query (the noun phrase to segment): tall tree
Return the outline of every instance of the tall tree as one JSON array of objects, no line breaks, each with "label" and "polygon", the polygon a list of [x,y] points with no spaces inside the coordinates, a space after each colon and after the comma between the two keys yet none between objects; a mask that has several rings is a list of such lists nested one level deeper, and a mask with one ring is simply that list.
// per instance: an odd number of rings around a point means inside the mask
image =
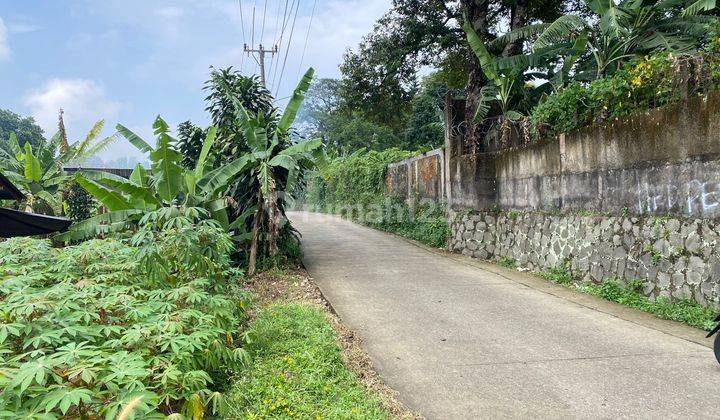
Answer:
[{"label": "tall tree", "polygon": [[[467,20],[483,42],[492,42],[503,32],[524,27],[533,23],[552,21],[568,11],[580,11],[586,8],[575,0],[509,0],[497,1],[475,0],[446,1],[442,0],[394,0],[392,9],[378,21],[372,32],[366,36],[355,52],[349,51],[342,66],[344,94],[357,106],[357,110],[373,120],[393,126],[402,125],[409,110],[409,99],[415,94],[419,71],[428,65],[442,71],[448,87],[461,87],[466,85],[467,105],[466,119],[471,122],[481,97],[481,89],[487,82],[479,62],[467,45],[461,25]],[[525,36],[520,35],[494,46],[493,54],[506,57],[520,53],[525,47]]]},{"label": "tall tree", "polygon": [[37,146],[44,138],[43,131],[36,123],[33,117],[23,117],[9,110],[4,110],[0,109],[0,146],[7,149],[7,145],[6,141],[9,137],[11,132],[14,132],[17,138],[19,144],[22,148],[27,141],[33,146]]}]

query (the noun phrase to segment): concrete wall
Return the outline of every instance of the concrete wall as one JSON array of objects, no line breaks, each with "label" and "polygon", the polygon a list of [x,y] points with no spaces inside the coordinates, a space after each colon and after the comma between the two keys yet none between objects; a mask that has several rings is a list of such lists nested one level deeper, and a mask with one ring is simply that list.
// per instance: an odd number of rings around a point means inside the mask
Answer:
[{"label": "concrete wall", "polygon": [[651,298],[692,299],[704,305],[720,306],[720,227],[715,221],[646,217],[599,217],[572,215],[551,215],[540,213],[506,213],[477,212],[458,215],[452,218],[450,250],[483,259],[504,257],[516,260],[519,266],[540,272],[568,262],[573,274],[585,281],[600,282],[609,279],[638,279],[642,281],[644,293]]},{"label": "concrete wall", "polygon": [[708,218],[720,218],[720,117],[720,93],[716,92],[705,97],[696,97],[685,103],[654,110],[602,126],[594,126],[554,139],[496,153],[463,155],[456,139],[450,136],[446,142],[447,182],[445,201],[455,208],[489,209],[498,206],[503,209],[560,211],[589,210],[641,215],[645,214]]},{"label": "concrete wall", "polygon": [[389,165],[386,177],[386,188],[391,195],[406,199],[430,200],[436,202],[442,201],[445,195],[444,160],[444,154],[442,149],[437,149],[427,153]]}]

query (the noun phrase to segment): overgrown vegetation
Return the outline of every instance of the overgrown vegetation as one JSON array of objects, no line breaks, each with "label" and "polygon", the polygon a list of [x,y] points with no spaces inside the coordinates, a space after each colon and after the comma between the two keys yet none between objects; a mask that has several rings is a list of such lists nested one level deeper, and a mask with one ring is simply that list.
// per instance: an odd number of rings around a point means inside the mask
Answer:
[{"label": "overgrown vegetation", "polygon": [[561,91],[549,96],[533,109],[529,119],[533,137],[539,138],[572,131],[591,124],[597,124],[615,119],[629,116],[636,112],[643,111],[676,102],[696,92],[706,92],[717,88],[720,81],[720,60],[718,55],[714,50],[700,55],[674,55],[667,52],[641,58],[631,62],[617,71],[613,76],[598,79],[588,84],[573,82]]},{"label": "overgrown vegetation", "polygon": [[652,314],[660,318],[681,322],[700,329],[709,330],[717,324],[714,320],[717,314],[712,307],[704,307],[690,299],[670,299],[663,297],[658,297],[654,301],[642,294],[643,284],[642,280],[632,280],[626,283],[613,279],[607,279],[600,283],[585,283],[577,284],[567,262],[540,273],[541,277],[554,283],[575,288],[586,293]]},{"label": "overgrown vegetation", "polygon": [[242,320],[246,301],[236,282],[241,273],[230,265],[231,238],[216,223],[160,218],[145,226],[132,240],[107,239],[87,241],[75,246],[54,250],[46,240],[12,239],[0,243],[0,259],[3,268],[0,279],[0,386],[0,411],[3,416],[33,418],[52,417],[113,419],[125,410],[125,417],[180,413],[191,419],[201,419],[204,412],[221,414],[224,406],[223,388],[228,376],[239,369],[248,359],[239,327]]},{"label": "overgrown vegetation", "polygon": [[382,419],[388,417],[377,398],[368,395],[355,376],[344,365],[340,350],[336,342],[336,334],[321,311],[309,305],[294,303],[280,303],[271,305],[260,312],[247,333],[255,339],[247,348],[253,359],[250,369],[239,378],[228,397],[228,418],[351,418]]},{"label": "overgrown vegetation", "polygon": [[381,204],[390,210],[382,216],[363,214],[357,215],[366,224],[377,229],[398,234],[405,237],[416,240],[430,246],[444,249],[450,236],[450,229],[445,212],[441,206],[420,203],[409,205],[401,200],[388,200]]},{"label": "overgrown vegetation", "polygon": [[671,301],[667,298],[661,297],[651,300],[642,294],[642,282],[638,280],[631,281],[624,285],[620,282],[615,280],[606,280],[599,284],[591,284],[580,286],[581,290],[596,296],[650,313],[661,318],[685,323],[694,327],[710,331],[715,325],[714,319],[717,315],[713,308],[704,307],[689,299],[680,299]]},{"label": "overgrown vegetation", "polygon": [[309,180],[305,201],[311,208],[320,211],[337,213],[377,229],[395,233],[424,243],[434,247],[444,247],[450,235],[450,228],[443,207],[433,203],[411,200],[409,204],[405,201],[388,195],[386,191],[385,180],[388,164],[413,156],[415,153],[392,148],[384,151],[367,150],[359,150],[348,156],[335,158]]}]

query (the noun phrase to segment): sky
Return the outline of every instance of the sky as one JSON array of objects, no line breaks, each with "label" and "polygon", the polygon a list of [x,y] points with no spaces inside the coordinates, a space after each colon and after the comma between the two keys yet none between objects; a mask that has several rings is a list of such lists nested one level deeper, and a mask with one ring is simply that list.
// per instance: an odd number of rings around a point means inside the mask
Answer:
[{"label": "sky", "polygon": [[[66,128],[71,142],[83,138],[96,120],[105,119],[104,137],[113,134],[115,125],[121,123],[152,142],[152,121],[160,114],[172,127],[188,119],[199,125],[209,125],[202,86],[208,78],[210,65],[220,69],[232,65],[247,74],[257,73],[257,63],[243,52],[243,44],[262,43],[266,49],[279,41],[286,4],[285,0],[44,0],[0,0],[0,107],[25,116],[32,115],[50,137],[56,132],[58,108],[63,108]],[[287,9],[300,1],[293,30],[293,15],[289,12],[279,53],[266,63],[268,86],[280,100],[288,96],[308,66],[315,67],[317,77],[339,77],[339,66],[346,48],[355,48],[377,19],[391,7],[391,0],[288,0]],[[142,157],[140,153],[123,139],[101,153],[100,158],[108,162],[123,157]]]}]

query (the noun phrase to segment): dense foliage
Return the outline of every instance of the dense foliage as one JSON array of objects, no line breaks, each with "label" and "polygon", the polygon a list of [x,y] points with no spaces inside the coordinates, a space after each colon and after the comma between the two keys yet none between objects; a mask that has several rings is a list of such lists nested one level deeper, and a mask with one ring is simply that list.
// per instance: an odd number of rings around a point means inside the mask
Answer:
[{"label": "dense foliage", "polygon": [[378,198],[384,195],[384,182],[388,164],[411,157],[415,153],[396,149],[388,149],[383,151],[373,151],[359,150],[347,156],[334,159],[309,182],[309,187],[306,198],[308,203],[328,206],[361,204],[365,205],[377,202]]},{"label": "dense foliage", "polygon": [[383,411],[377,398],[368,396],[356,377],[345,367],[335,333],[322,312],[307,305],[290,303],[272,305],[260,311],[248,334],[258,339],[247,347],[254,360],[249,370],[239,377],[228,397],[228,418],[301,418],[346,419],[350,418],[379,419],[388,418],[387,413]]},{"label": "dense foliage", "polygon": [[0,149],[8,150],[6,140],[9,139],[10,133],[15,133],[19,144],[22,148],[27,141],[34,147],[44,140],[43,131],[37,124],[33,117],[23,117],[9,110],[0,109]]},{"label": "dense foliage", "polygon": [[188,169],[193,169],[196,165],[202,150],[203,143],[208,133],[200,127],[196,126],[191,121],[186,121],[178,125],[177,132],[176,148],[182,155],[181,165]]},{"label": "dense foliage", "polygon": [[0,259],[3,269],[0,275],[0,384],[0,416],[50,418],[62,417],[115,419],[122,411],[126,419],[134,414],[150,417],[181,413],[187,418],[200,419],[204,411],[219,412],[223,408],[222,388],[226,377],[241,366],[247,358],[238,329],[244,310],[244,298],[233,281],[240,273],[230,265],[231,240],[216,223],[168,220],[157,217],[138,233],[130,243],[112,239],[88,241],[76,246],[54,249],[45,240],[13,239],[0,243]]},{"label": "dense foliage", "polygon": [[443,207],[433,204],[412,201],[408,203],[395,197],[388,196],[385,183],[388,164],[402,160],[417,154],[393,148],[382,151],[370,151],[360,150],[348,156],[336,158],[309,180],[305,198],[307,204],[319,211],[337,213],[381,230],[397,233],[435,247],[444,246],[450,233],[449,227]]},{"label": "dense foliage", "polygon": [[690,56],[662,53],[636,60],[617,71],[613,76],[598,79],[588,84],[573,82],[562,90],[550,96],[534,108],[530,116],[531,127],[535,138],[543,137],[573,130],[592,124],[628,116],[635,112],[645,110],[675,102],[696,92],[703,92],[717,88],[720,81],[720,59],[715,51],[710,53]]}]

